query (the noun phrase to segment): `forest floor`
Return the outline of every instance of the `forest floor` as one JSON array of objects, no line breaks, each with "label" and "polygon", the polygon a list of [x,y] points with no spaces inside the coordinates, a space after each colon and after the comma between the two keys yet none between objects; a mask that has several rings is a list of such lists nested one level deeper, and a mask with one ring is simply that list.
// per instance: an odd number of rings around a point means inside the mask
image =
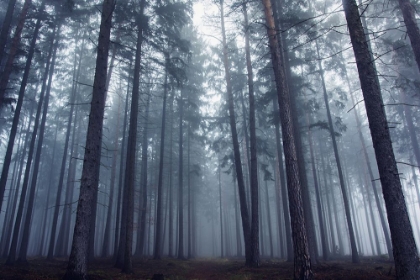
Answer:
[{"label": "forest floor", "polygon": [[[155,275],[163,274],[164,278],[153,278],[157,279],[169,279],[173,280],[192,279],[242,280],[261,279],[292,279],[293,273],[293,264],[279,260],[263,259],[259,268],[248,268],[244,266],[244,261],[237,259],[202,259],[188,260],[167,259],[157,260],[145,259],[133,261],[134,274],[130,275],[122,274],[121,270],[113,267],[113,263],[109,258],[96,261],[89,265],[89,275],[91,280],[108,279],[151,279]],[[316,279],[346,280],[351,279],[357,280],[368,279],[395,279],[395,271],[393,263],[382,258],[363,258],[361,264],[352,264],[350,259],[346,260],[322,262],[313,266],[313,271]],[[67,262],[63,260],[49,261],[39,258],[29,260],[29,264],[9,266],[5,265],[4,260],[0,260],[0,279],[14,280],[23,279],[60,279],[65,273]]]}]

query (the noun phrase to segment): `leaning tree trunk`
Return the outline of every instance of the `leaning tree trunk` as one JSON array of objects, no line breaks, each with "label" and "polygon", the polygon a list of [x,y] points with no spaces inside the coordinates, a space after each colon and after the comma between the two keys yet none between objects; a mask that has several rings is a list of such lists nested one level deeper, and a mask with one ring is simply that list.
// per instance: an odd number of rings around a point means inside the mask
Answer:
[{"label": "leaning tree trunk", "polygon": [[27,18],[27,14],[31,4],[32,0],[25,0],[23,7],[20,13],[17,25],[11,45],[9,52],[7,61],[0,78],[0,108],[6,104],[11,102],[11,100],[7,101],[5,96],[9,81],[9,79],[13,69],[13,63],[15,58],[18,51],[19,45],[21,41],[21,37],[22,31],[24,27],[26,18]]},{"label": "leaning tree trunk", "polygon": [[[24,177],[24,181],[22,187],[22,191],[20,197],[16,219],[13,231],[13,236],[11,245],[6,263],[9,264],[13,264],[15,261],[17,246],[21,223],[22,222],[24,206],[26,197],[26,193],[28,188],[29,182],[30,172],[35,145],[36,136],[41,112],[43,103],[44,103],[44,111],[48,105],[48,101],[50,93],[51,87],[51,82],[54,70],[54,66],[56,58],[56,54],[58,46],[58,37],[56,41],[50,50],[50,55],[52,52],[52,60],[50,69],[46,69],[42,87],[40,99],[38,105],[36,119],[35,117],[33,132],[31,137],[31,141],[28,153],[28,159],[27,159]],[[49,81],[46,87],[47,73],[49,74],[48,77]],[[44,91],[45,93],[45,102],[43,101],[44,97]],[[59,29],[58,27],[57,33],[59,33]]]},{"label": "leaning tree trunk", "polygon": [[[40,27],[40,19],[38,19],[37,24],[38,24],[34,31],[32,40],[25,67],[24,75],[22,79],[17,102],[13,119],[7,147],[5,157],[3,163],[3,167],[0,179],[0,211],[1,211],[8,175],[16,134],[21,110],[26,87],[29,76],[30,69],[35,46],[36,41],[38,36],[38,32]],[[3,104],[5,92],[7,86],[8,78],[4,86],[4,92],[2,89],[2,81],[5,75],[3,71],[0,82],[0,111]],[[22,26],[23,29],[23,26],[26,15],[23,19]],[[15,33],[16,37],[18,30],[18,28]],[[13,53],[9,53],[9,59],[11,54]],[[12,46],[15,42],[15,37]],[[10,62],[12,64],[13,60]]]},{"label": "leaning tree trunk", "polygon": [[285,80],[284,63],[283,58],[280,51],[281,47],[278,40],[270,0],[262,0],[266,20],[269,43],[277,90],[283,139],[283,144],[286,163],[287,179],[290,212],[291,216],[294,251],[294,279],[312,279],[313,277],[307,239],[306,234],[302,200],[301,187],[299,179],[299,170],[297,162],[297,154],[295,146],[293,120],[291,110],[291,105],[288,86]]},{"label": "leaning tree trunk", "polygon": [[87,279],[87,256],[91,217],[93,209],[93,199],[98,189],[101,153],[103,121],[104,116],[106,89],[107,66],[112,16],[115,4],[115,0],[104,0],[102,8],[101,23],[97,51],[96,68],[92,96],[91,107],[88,126],[80,189],[79,200],[76,216],[72,247],[67,269],[64,279]]},{"label": "leaning tree trunk", "polygon": [[343,0],[343,5],[358,69],[360,81],[365,103],[374,148],[387,212],[393,246],[393,252],[397,278],[400,279],[417,279],[420,272],[420,268],[415,240],[409,218],[393,149],[388,125],[380,88],[373,65],[373,58],[369,51],[361,21],[357,5],[355,0]]},{"label": "leaning tree trunk", "polygon": [[223,61],[225,72],[225,76],[227,95],[228,108],[234,154],[236,177],[238,181],[238,188],[240,203],[242,221],[242,225],[244,236],[245,249],[246,265],[251,266],[252,262],[251,243],[251,230],[248,209],[246,202],[245,186],[243,177],[243,173],[241,161],[238,137],[237,132],[234,108],[234,104],[232,87],[228,56],[228,49],[226,40],[226,36],[224,18],[224,1],[220,0],[221,18],[221,25],[223,41]]},{"label": "leaning tree trunk", "polygon": [[420,31],[417,22],[416,16],[416,11],[413,5],[409,0],[398,0],[399,6],[401,10],[406,27],[408,36],[409,36],[411,44],[414,54],[419,71],[420,71]]}]

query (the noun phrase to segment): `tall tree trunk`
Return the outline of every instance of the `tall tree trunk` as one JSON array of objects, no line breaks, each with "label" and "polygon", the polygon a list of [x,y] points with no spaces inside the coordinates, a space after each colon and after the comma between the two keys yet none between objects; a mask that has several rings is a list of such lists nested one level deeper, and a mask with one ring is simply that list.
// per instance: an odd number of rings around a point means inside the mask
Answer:
[{"label": "tall tree trunk", "polygon": [[270,252],[270,256],[272,259],[274,255],[273,248],[274,250],[273,243],[272,229],[271,216],[270,205],[269,198],[269,194],[267,180],[265,180],[265,185],[266,203],[267,219],[269,234]]},{"label": "tall tree trunk", "polygon": [[[336,137],[331,115],[325,82],[324,79],[324,72],[322,67],[321,60],[318,59],[318,66],[323,90],[323,94],[324,102],[326,107],[329,129],[332,141],[334,154],[337,167],[340,185],[341,190],[343,198],[345,212],[348,229],[350,238],[350,242],[352,254],[352,260],[354,264],[360,262],[359,256],[357,248],[350,208],[349,200],[345,185],[343,173],[337,145],[336,141]],[[317,40],[316,42],[317,56],[320,57],[319,52],[319,48]]]},{"label": "tall tree trunk", "polygon": [[179,182],[178,197],[178,250],[177,259],[184,259],[184,248],[183,242],[184,238],[183,229],[184,231],[183,218],[183,116],[184,112],[183,108],[184,104],[183,95],[183,90],[181,90],[181,94],[178,103],[180,117],[179,122],[179,165],[178,178]]},{"label": "tall tree trunk", "polygon": [[117,124],[115,128],[114,144],[114,148],[112,164],[111,170],[110,185],[109,192],[108,207],[106,217],[106,222],[104,232],[104,237],[102,249],[102,257],[106,257],[110,255],[111,228],[112,215],[113,211],[114,200],[115,186],[115,182],[117,165],[118,151],[119,138],[120,130],[119,132],[120,124],[120,116],[121,100],[122,99],[118,98],[118,109],[116,119],[117,117]]},{"label": "tall tree trunk", "polygon": [[[25,68],[24,74],[21,83],[19,93],[12,124],[5,156],[3,163],[3,167],[0,179],[0,211],[2,207],[4,196],[12,154],[18,125],[25,92],[30,70],[35,47],[36,42],[38,35],[39,28],[41,23],[39,17],[31,42],[31,44],[26,63]],[[4,97],[7,84],[9,78],[8,76],[6,82],[5,80],[4,91],[2,88],[2,82],[6,75],[11,75],[3,73],[0,79],[0,109],[4,104]],[[22,26],[20,27],[23,28],[24,23],[29,3],[27,5],[25,14],[22,19],[22,13],[19,22]],[[14,38],[12,45],[13,49],[15,43],[19,45],[20,39],[20,33],[19,35],[19,39],[16,43]],[[10,60],[12,55],[14,56],[12,49],[9,55]],[[20,32],[17,27],[15,34],[16,38],[18,31]],[[13,57],[10,63],[11,65],[13,62]],[[6,68],[5,71],[9,71]],[[46,76],[43,77],[46,79]],[[48,69],[48,65],[46,68]]]},{"label": "tall tree trunk", "polygon": [[240,200],[240,204],[242,221],[242,226],[244,234],[245,251],[246,265],[251,267],[252,263],[251,232],[248,209],[246,202],[245,186],[244,181],[240,153],[236,124],[234,108],[234,104],[232,87],[228,54],[228,49],[226,39],[224,16],[224,0],[220,0],[222,37],[223,51],[223,60],[225,75],[228,108],[230,125],[231,129],[231,134],[233,145],[236,176],[238,183],[238,191]]},{"label": "tall tree trunk", "polygon": [[[14,195],[13,196],[13,200],[9,200],[9,203],[7,208],[11,207],[11,212],[9,215],[9,211],[6,210],[5,218],[8,218],[4,222],[1,240],[1,257],[6,258],[9,252],[10,239],[12,238],[12,230],[13,228],[17,202],[19,197],[22,174],[25,166],[24,162],[28,148],[30,134],[29,132],[31,125],[33,117],[34,105],[31,106],[27,130],[23,145],[19,165],[19,170],[17,176],[18,176],[16,184],[11,184],[11,187],[15,187]],[[20,135],[22,135],[23,128],[22,126]]]},{"label": "tall tree trunk", "polygon": [[[122,199],[124,186],[123,183],[125,178],[124,175],[125,159],[124,154],[126,151],[125,142],[128,115],[128,111],[130,83],[128,78],[127,86],[127,90],[125,102],[124,119],[122,133],[121,155],[119,166],[120,167],[119,171],[118,188],[118,196],[116,206],[117,209],[115,226],[114,245],[114,257],[116,261],[115,267],[122,267],[123,256],[119,255],[121,246],[119,241],[123,235],[125,239],[125,235],[122,230],[126,228],[123,226],[125,219],[122,219],[121,211],[122,205]],[[129,68],[131,71],[131,62]]]},{"label": "tall tree trunk", "polygon": [[276,84],[282,129],[283,144],[286,162],[287,180],[290,214],[291,215],[294,251],[294,279],[312,279],[313,277],[306,233],[303,209],[301,189],[299,178],[299,170],[297,162],[297,156],[295,144],[293,121],[291,110],[291,106],[288,86],[285,79],[284,64],[283,58],[280,51],[281,47],[278,40],[270,0],[262,0],[266,20],[269,43]]},{"label": "tall tree trunk", "polygon": [[160,253],[162,244],[162,222],[163,200],[163,168],[164,158],[165,136],[166,112],[166,108],[168,88],[168,71],[167,67],[169,67],[169,54],[165,53],[166,66],[165,73],[164,89],[163,98],[162,118],[161,129],[160,149],[159,156],[160,156],[159,163],[159,168],[157,196],[157,202],[156,225],[155,237],[154,252],[154,259],[160,259],[161,257]]},{"label": "tall tree trunk", "polygon": [[[48,71],[48,86],[46,86],[46,75],[42,86],[40,99],[38,105],[36,119],[35,117],[33,132],[31,137],[31,141],[28,153],[28,158],[26,164],[24,179],[22,187],[22,191],[20,197],[17,215],[13,231],[13,236],[11,245],[8,257],[6,263],[9,264],[13,264],[15,260],[21,223],[22,222],[24,206],[26,197],[26,193],[28,188],[31,167],[35,146],[35,142],[39,123],[39,119],[43,105],[45,114],[48,107],[48,103],[51,89],[52,80],[56,58],[56,54],[58,46],[59,38],[57,38],[52,49],[49,50],[53,53],[52,58],[51,65],[50,69],[46,70],[45,75]],[[59,33],[60,28],[58,28],[56,33]],[[35,42],[36,41],[32,41],[34,47]],[[43,121],[45,118],[43,113],[43,115]],[[44,98],[44,91],[45,93],[45,101]],[[29,66],[27,67],[29,72]]]},{"label": "tall tree trunk", "polygon": [[251,202],[251,216],[252,214],[250,243],[251,249],[251,266],[258,267],[260,262],[259,257],[259,230],[258,221],[259,217],[258,210],[259,209],[258,204],[259,201],[258,196],[258,169],[257,154],[256,131],[255,108],[254,88],[252,64],[250,52],[249,33],[249,29],[248,16],[245,1],[242,6],[244,16],[245,34],[245,47],[247,71],[247,76],[249,96],[250,140],[250,162],[251,166],[250,171],[250,180]]},{"label": "tall tree trunk", "polygon": [[393,250],[397,279],[416,279],[420,272],[420,268],[415,240],[410,222],[401,184],[398,171],[385,112],[379,83],[377,81],[375,70],[372,63],[373,59],[369,51],[364,32],[360,19],[358,8],[355,0],[343,0],[343,5],[358,69],[361,86],[363,94],[377,162],[388,218],[393,246]]},{"label": "tall tree trunk", "polygon": [[218,177],[219,195],[219,208],[220,226],[220,242],[221,248],[220,246],[221,252],[221,258],[224,258],[224,249],[223,224],[223,216],[222,199],[222,195],[221,176],[221,171],[220,160],[218,160]]},{"label": "tall tree trunk", "polygon": [[115,0],[104,0],[102,7],[101,22],[97,51],[96,68],[92,96],[91,107],[87,132],[84,158],[81,181],[79,199],[76,216],[76,222],[74,232],[71,252],[66,273],[63,279],[86,279],[87,275],[87,258],[91,216],[93,211],[93,202],[95,194],[98,190],[99,177],[101,153],[102,135],[103,122],[105,105],[107,68],[108,54],[110,42],[110,36],[112,16],[115,5]]},{"label": "tall tree trunk", "polygon": [[141,59],[141,54],[143,39],[143,15],[145,0],[140,0],[140,9],[139,18],[137,24],[138,31],[137,34],[136,51],[134,68],[133,87],[131,105],[129,129],[128,134],[127,152],[126,161],[125,177],[126,199],[122,206],[126,208],[126,215],[122,215],[126,220],[125,224],[126,228],[125,233],[125,244],[120,244],[120,246],[124,246],[124,258],[122,270],[123,273],[132,273],[132,243],[133,235],[134,201],[134,189],[136,170],[136,147],[138,115],[139,99],[139,91],[140,73],[141,69],[140,65]]},{"label": "tall tree trunk", "polygon": [[171,119],[170,124],[170,138],[169,143],[170,141],[169,162],[169,217],[169,227],[168,232],[169,230],[168,239],[169,237],[168,251],[169,257],[173,257],[174,253],[173,242],[174,241],[173,234],[174,229],[173,226],[174,220],[173,215],[174,213],[173,200],[173,145],[174,147],[173,138],[173,122],[174,117],[173,108],[174,94],[172,94],[169,104],[170,104],[170,110],[169,110],[171,115],[170,118]]},{"label": "tall tree trunk", "polygon": [[148,163],[148,130],[150,99],[150,92],[148,92],[146,104],[146,110],[145,123],[143,127],[142,150],[142,155],[141,176],[140,181],[142,196],[141,210],[140,217],[140,230],[139,235],[137,241],[137,246],[136,250],[138,255],[140,256],[144,254],[144,250],[146,227],[147,223],[146,219],[147,211],[147,185],[148,179],[147,175]]},{"label": "tall tree trunk", "polygon": [[[9,52],[7,61],[0,78],[0,108],[11,102],[6,100],[6,92],[9,81],[10,76],[12,72],[13,64],[15,58],[18,51],[19,45],[21,41],[21,36],[27,16],[28,11],[32,3],[32,0],[25,0],[23,7],[20,13],[17,25],[11,45]],[[1,194],[0,199],[4,196],[0,193]]]},{"label": "tall tree trunk", "polygon": [[320,192],[318,182],[317,174],[316,170],[312,136],[310,128],[309,118],[309,114],[306,112],[306,117],[308,128],[308,137],[309,145],[311,160],[312,172],[316,197],[316,201],[318,214],[320,233],[322,248],[323,259],[324,261],[328,260],[329,255],[329,251],[327,237],[325,230],[326,229],[324,221],[323,211],[321,203]]},{"label": "tall tree trunk", "polygon": [[[354,107],[354,113],[358,130],[358,134],[362,147],[363,154],[368,171],[371,183],[372,188],[374,193],[375,201],[377,205],[382,228],[385,238],[388,253],[388,257],[392,260],[393,259],[392,248],[391,240],[389,234],[389,229],[388,224],[384,216],[384,211],[380,200],[379,195],[377,190],[376,181],[373,174],[372,168],[366,146],[364,137],[362,133],[362,128],[358,113]],[[348,85],[351,98],[353,104],[356,105],[354,98],[353,92],[351,90],[350,85],[349,78],[346,71],[345,71],[347,83]]]},{"label": "tall tree trunk", "polygon": [[[61,194],[64,187],[64,178],[66,169],[66,165],[68,153],[68,145],[70,137],[71,128],[73,121],[74,106],[76,95],[76,89],[77,87],[76,82],[73,82],[70,100],[69,99],[70,108],[69,117],[68,117],[64,147],[59,180],[57,190],[56,199],[52,221],[52,227],[47,258],[49,260],[53,259],[54,255],[55,246],[56,234],[58,223],[58,217],[60,212],[61,198]],[[82,56],[82,52],[79,55],[77,74],[73,68],[74,78],[77,81],[80,75]],[[76,66],[76,56],[74,59],[74,69]],[[84,39],[82,45],[82,51],[84,46]]]}]

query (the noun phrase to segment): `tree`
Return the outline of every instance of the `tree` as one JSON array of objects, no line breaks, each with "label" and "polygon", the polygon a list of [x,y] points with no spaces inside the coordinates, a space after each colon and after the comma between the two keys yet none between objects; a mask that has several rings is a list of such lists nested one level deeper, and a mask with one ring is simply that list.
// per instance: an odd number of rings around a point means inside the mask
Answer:
[{"label": "tree", "polygon": [[262,0],[267,27],[268,38],[277,91],[283,139],[283,144],[286,166],[288,192],[294,250],[294,279],[312,279],[313,275],[311,269],[311,263],[306,235],[300,184],[299,177],[299,169],[297,163],[297,156],[294,139],[294,131],[289,92],[287,83],[285,79],[284,66],[284,62],[281,53],[281,47],[277,38],[276,30],[270,0]]},{"label": "tree", "polygon": [[87,279],[87,254],[91,216],[94,207],[93,202],[94,196],[98,188],[101,151],[103,121],[105,105],[107,69],[108,63],[108,54],[110,42],[111,25],[112,17],[115,6],[115,0],[104,0],[102,6],[101,21],[97,52],[96,66],[88,128],[87,132],[83,167],[78,205],[71,252],[66,273],[63,279]]},{"label": "tree", "polygon": [[390,228],[397,279],[416,279],[420,272],[420,266],[418,258],[416,246],[405,202],[401,183],[393,149],[387,120],[381,93],[380,86],[376,77],[376,72],[373,65],[373,58],[369,50],[356,2],[353,0],[343,0],[343,5],[358,70],[360,82],[364,98],[366,110],[378,167],[387,213]]}]

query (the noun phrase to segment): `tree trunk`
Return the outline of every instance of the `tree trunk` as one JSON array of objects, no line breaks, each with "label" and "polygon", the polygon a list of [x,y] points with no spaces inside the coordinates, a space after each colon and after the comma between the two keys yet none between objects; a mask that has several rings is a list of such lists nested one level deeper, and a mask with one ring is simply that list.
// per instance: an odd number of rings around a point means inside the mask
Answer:
[{"label": "tree trunk", "polygon": [[146,104],[146,114],[144,122],[145,122],[143,129],[142,148],[142,154],[141,177],[140,182],[142,194],[141,213],[139,213],[140,217],[140,232],[137,241],[137,246],[136,250],[138,256],[142,256],[144,254],[144,250],[146,227],[147,223],[146,219],[147,211],[147,183],[148,179],[147,175],[148,163],[148,124],[149,120],[150,92],[148,92]]},{"label": "tree trunk", "polygon": [[[124,188],[123,183],[125,178],[124,175],[125,160],[124,153],[126,152],[125,143],[126,133],[128,113],[128,106],[129,102],[128,101],[130,86],[130,82],[127,82],[127,90],[125,102],[124,119],[123,125],[122,134],[121,154],[119,167],[120,167],[119,171],[118,190],[118,196],[116,205],[117,211],[116,216],[114,242],[114,257],[116,261],[115,267],[122,267],[123,255],[121,257],[120,252],[121,244],[119,244],[120,239],[125,235],[122,230],[126,228],[123,226],[125,219],[122,219],[123,215],[121,215],[122,202],[123,190]],[[131,62],[129,68],[131,71]]]},{"label": "tree trunk", "polygon": [[238,189],[240,201],[242,224],[244,235],[246,266],[252,266],[251,230],[248,209],[246,202],[245,186],[243,176],[243,172],[242,168],[236,124],[234,108],[234,104],[230,71],[228,55],[228,49],[226,41],[225,25],[224,20],[224,1],[220,0],[221,18],[221,22],[223,50],[223,60],[225,75],[228,108],[231,131],[231,135],[233,144],[235,167],[236,175],[238,182]]},{"label": "tree trunk", "polygon": [[373,59],[369,51],[361,21],[357,5],[354,0],[343,0],[343,5],[358,69],[361,86],[363,94],[377,162],[388,218],[393,246],[393,252],[397,278],[400,279],[416,279],[420,273],[420,269],[416,245],[413,234],[404,197],[394,153],[380,89],[380,85],[377,81],[375,70],[372,63]]},{"label": "tree trunk", "polygon": [[160,149],[159,156],[160,156],[159,163],[159,175],[158,179],[157,200],[156,226],[155,236],[154,253],[154,259],[159,260],[161,257],[160,251],[161,253],[162,239],[161,241],[162,229],[163,193],[163,168],[164,158],[165,136],[166,113],[166,109],[168,86],[168,74],[169,54],[165,53],[166,66],[165,73],[164,89],[163,98],[162,118],[161,129]]},{"label": "tree trunk", "polygon": [[[337,167],[340,186],[343,198],[346,218],[350,239],[351,248],[352,254],[352,262],[356,263],[360,262],[359,256],[357,248],[356,242],[351,215],[348,195],[346,191],[342,168],[337,145],[336,141],[336,137],[331,115],[324,77],[324,72],[322,67],[321,60],[318,60],[318,66],[323,90],[323,94],[324,102],[326,107],[329,129],[332,141],[334,154]],[[316,42],[317,54],[318,58],[320,57],[319,52],[319,47],[317,41]]]},{"label": "tree trunk", "polygon": [[125,233],[125,243],[119,246],[124,246],[124,260],[122,270],[123,273],[132,273],[132,243],[133,235],[134,201],[134,189],[136,170],[135,166],[136,164],[136,147],[138,115],[139,99],[139,91],[140,73],[141,69],[140,65],[141,59],[141,54],[143,39],[143,26],[141,21],[142,19],[145,2],[145,0],[141,0],[140,5],[140,12],[137,24],[138,31],[137,35],[136,50],[135,62],[134,66],[133,87],[131,104],[130,119],[128,137],[126,163],[125,175],[126,203],[123,203],[123,207],[126,207],[126,215],[122,215],[126,220],[125,224],[126,228]]},{"label": "tree trunk", "polygon": [[111,21],[115,4],[115,0],[104,0],[102,7],[101,23],[97,50],[96,69],[92,94],[91,109],[89,117],[81,181],[79,199],[76,216],[76,222],[74,232],[71,252],[66,273],[63,279],[87,279],[87,256],[91,217],[94,205],[93,202],[95,194],[98,190],[101,152],[103,122],[105,105],[107,68],[108,53],[110,42]]},{"label": "tree trunk", "polygon": [[184,251],[183,238],[184,240],[183,227],[183,113],[184,115],[183,108],[183,90],[181,90],[181,94],[180,98],[178,102],[180,116],[179,125],[179,167],[178,178],[179,182],[178,199],[178,250],[177,259],[184,259]]},{"label": "tree trunk", "polygon": [[[35,28],[31,43],[30,50],[26,62],[25,69],[20,88],[12,124],[5,156],[3,163],[3,167],[0,179],[0,211],[2,207],[4,196],[12,154],[21,110],[26,87],[29,76],[30,66],[31,68],[32,59],[40,25],[41,23],[39,18],[37,22],[39,26]],[[6,75],[11,75],[4,72],[3,73],[0,79],[0,110],[4,103],[4,97],[7,84],[9,78],[8,76],[6,82],[5,80],[4,91],[2,88],[2,82]],[[22,14],[19,22],[22,26],[17,28],[15,34],[15,38],[23,27],[28,7],[24,7],[26,11],[22,19]],[[18,47],[13,44],[19,44],[20,40],[20,34],[18,35],[19,39],[13,38],[12,48]],[[9,54],[9,60],[13,54],[14,57],[13,51],[12,49]],[[31,2],[29,1],[25,1],[25,6],[27,2]],[[11,63],[9,64],[13,64],[13,57]],[[47,79],[46,78],[45,73],[43,78]],[[6,72],[10,70],[5,69]],[[19,40],[16,43],[15,40]],[[29,6],[29,3],[26,5]],[[22,9],[22,13],[24,12]],[[47,61],[49,61],[49,57]],[[48,65],[46,68],[48,69]]]},{"label": "tree trunk", "polygon": [[297,161],[297,156],[294,137],[294,130],[288,86],[285,80],[284,65],[283,57],[281,55],[279,43],[274,22],[270,0],[262,0],[266,20],[269,43],[276,84],[282,129],[284,153],[285,153],[287,176],[287,181],[289,201],[289,205],[292,223],[292,227],[294,251],[294,279],[312,279],[313,275],[311,269],[311,263],[306,235],[301,189],[299,178],[299,171]]},{"label": "tree trunk", "polygon": [[[58,46],[59,38],[57,38],[56,41],[50,50],[49,57],[52,52],[52,58],[51,65],[50,69],[46,70],[44,74],[48,73],[48,86],[46,86],[46,75],[44,77],[41,93],[40,99],[38,105],[34,126],[31,138],[31,141],[28,153],[28,158],[26,163],[26,167],[25,171],[24,180],[22,187],[22,191],[20,197],[17,215],[13,231],[13,237],[8,257],[6,263],[9,264],[13,264],[15,261],[17,246],[21,223],[23,218],[23,213],[26,196],[26,193],[28,188],[30,172],[34,150],[36,137],[39,123],[39,119],[41,112],[43,104],[44,108],[43,120],[45,120],[44,116],[48,107],[48,103],[51,89],[52,79],[56,58],[56,54]],[[32,44],[35,45],[36,38],[33,38]],[[31,65],[26,64],[28,72]],[[58,28],[56,33],[59,33],[60,28]],[[45,93],[45,101],[44,98],[44,91]],[[53,37],[55,37],[55,32]]]},{"label": "tree trunk", "polygon": [[218,176],[219,194],[219,208],[220,226],[220,234],[221,248],[220,246],[221,252],[221,258],[224,258],[224,250],[223,225],[223,218],[222,199],[222,195],[221,176],[221,172],[220,161],[219,159],[218,168]]},{"label": "tree trunk", "polygon": [[[9,81],[9,79],[13,69],[13,63],[18,50],[21,39],[22,30],[23,30],[28,11],[31,5],[32,0],[25,0],[23,7],[20,13],[17,25],[11,45],[9,52],[7,61],[0,78],[0,108],[7,104],[11,102],[10,98],[6,98],[6,92]],[[4,194],[0,193],[0,198],[2,198]]]},{"label": "tree trunk", "polygon": [[312,136],[310,128],[309,118],[309,114],[306,112],[306,117],[308,128],[308,137],[309,145],[311,160],[312,172],[316,197],[316,201],[318,214],[320,233],[322,248],[323,260],[327,262],[329,255],[329,250],[328,245],[327,236],[325,232],[325,226],[322,206],[321,203],[320,192],[319,188],[314,156]]}]

